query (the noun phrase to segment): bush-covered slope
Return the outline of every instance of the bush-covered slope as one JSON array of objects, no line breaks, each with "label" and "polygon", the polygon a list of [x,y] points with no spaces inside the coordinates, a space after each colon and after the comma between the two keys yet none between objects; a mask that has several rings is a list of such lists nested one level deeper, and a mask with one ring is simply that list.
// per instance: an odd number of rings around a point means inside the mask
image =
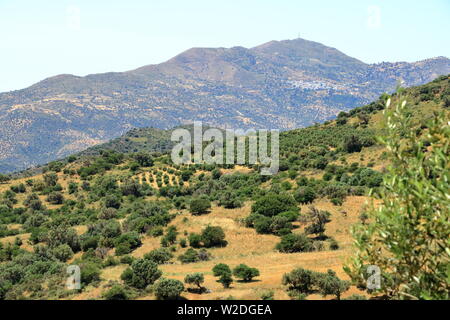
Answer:
[{"label": "bush-covered slope", "polygon": [[[312,284],[311,293],[323,291],[323,278],[336,281],[334,273],[323,274],[326,268],[334,270],[339,277],[345,277],[342,268],[343,259],[352,254],[350,226],[367,218],[362,212],[369,190],[379,188],[387,163],[384,150],[374,139],[383,133],[382,110],[388,97],[384,96],[376,102],[340,115],[336,121],[283,133],[280,138],[281,162],[279,174],[269,177],[260,175],[256,166],[173,165],[168,154],[150,154],[156,144],[153,139],[167,139],[166,133],[153,129],[132,131],[124,137],[97,148],[88,154],[80,154],[46,165],[42,174],[10,180],[5,176],[0,176],[0,299],[85,298],[106,298],[118,295],[125,298],[158,297],[147,290],[156,282],[156,289],[169,284],[158,279],[162,276],[180,280],[195,272],[204,273],[205,285],[213,292],[187,291],[180,293],[191,299],[206,298],[225,298],[231,295],[251,299],[260,298],[262,289],[272,290],[276,298],[288,298],[280,285],[283,274],[299,264],[322,273],[312,274],[318,279]],[[410,101],[413,125],[423,131],[422,120],[434,117],[433,111],[449,110],[450,77],[446,76],[424,86],[403,90],[402,94]],[[234,277],[257,277],[261,282],[235,281],[228,290],[232,274],[221,275],[218,283],[210,271],[218,263],[225,263],[237,268]],[[66,267],[69,263],[81,267],[81,289],[69,290],[66,286]],[[293,297],[301,297],[295,288],[289,287],[287,294]],[[291,278],[303,272],[299,271],[283,280],[287,286]],[[360,292],[353,286],[346,295]],[[172,286],[182,290],[178,281]]]}]

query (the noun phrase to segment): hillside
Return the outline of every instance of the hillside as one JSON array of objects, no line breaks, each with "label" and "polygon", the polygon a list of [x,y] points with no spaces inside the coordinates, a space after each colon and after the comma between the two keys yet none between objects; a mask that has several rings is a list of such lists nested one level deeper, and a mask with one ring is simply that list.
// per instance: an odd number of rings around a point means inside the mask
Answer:
[{"label": "hillside", "polygon": [[[48,164],[42,174],[10,181],[2,177],[0,187],[0,299],[95,299],[110,298],[155,299],[150,280],[140,283],[139,265],[151,265],[152,277],[163,277],[183,281],[188,274],[202,272],[207,292],[186,284],[182,296],[189,299],[260,299],[264,297],[287,300],[289,291],[282,283],[283,275],[298,266],[322,273],[331,268],[340,279],[348,279],[342,269],[343,263],[353,254],[351,226],[364,219],[361,214],[369,200],[368,191],[379,187],[388,162],[385,149],[376,143],[375,136],[382,135],[384,129],[382,112],[388,96],[383,96],[375,102],[339,115],[337,120],[306,128],[283,132],[280,138],[281,162],[279,174],[269,177],[260,176],[255,166],[173,165],[167,155],[161,154],[150,156],[148,152],[158,145],[154,138],[165,140],[166,133],[153,129],[133,130],[123,137],[97,147],[93,151]],[[423,122],[436,116],[433,112],[447,110],[450,105],[450,76],[444,76],[426,85],[403,90],[402,95],[407,97],[417,129],[424,130]],[[240,281],[235,274],[230,288],[225,288],[213,274],[212,267],[223,262],[233,268],[243,263],[260,271],[253,281]],[[81,290],[67,290],[65,266],[69,264],[79,265],[81,269]],[[342,298],[361,293],[356,287],[351,287]],[[316,217],[326,217],[322,230],[317,229]],[[313,293],[307,299],[323,299],[318,293]]]},{"label": "hillside", "polygon": [[9,172],[58,159],[119,136],[136,127],[170,128],[197,120],[214,126],[240,128],[268,128],[291,129],[307,126],[333,118],[340,112],[368,103],[384,92],[393,91],[399,78],[403,79],[405,86],[419,85],[430,81],[440,75],[450,73],[450,62],[447,58],[441,57],[413,63],[386,63],[370,65],[348,56],[335,49],[311,41],[297,39],[284,41],[274,41],[249,49],[241,47],[227,48],[193,48],[159,65],[150,65],[127,72],[96,74],[80,77],[72,75],[61,75],[46,79],[26,89],[0,94],[0,172]]}]

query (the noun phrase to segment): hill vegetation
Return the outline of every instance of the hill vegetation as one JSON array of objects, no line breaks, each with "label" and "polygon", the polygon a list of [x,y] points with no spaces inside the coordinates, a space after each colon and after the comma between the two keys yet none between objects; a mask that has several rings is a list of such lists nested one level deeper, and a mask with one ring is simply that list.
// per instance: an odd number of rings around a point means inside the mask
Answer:
[{"label": "hill vegetation", "polygon": [[[182,296],[189,299],[223,299],[231,297],[242,299],[317,299],[325,297],[359,299],[369,296],[360,284],[358,269],[354,269],[351,279],[343,269],[344,262],[354,254],[351,225],[369,225],[378,219],[368,208],[379,205],[381,200],[371,200],[371,192],[384,192],[389,179],[392,150],[381,145],[376,137],[392,135],[392,128],[383,124],[383,111],[391,112],[401,96],[406,98],[410,106],[408,111],[409,125],[422,140],[418,145],[405,132],[391,143],[408,141],[417,154],[432,152],[439,146],[446,145],[442,157],[448,155],[448,132],[429,132],[442,140],[428,140],[426,122],[449,118],[450,77],[444,76],[426,85],[402,90],[393,95],[391,106],[386,111],[387,95],[366,106],[341,113],[337,120],[306,128],[283,132],[280,137],[280,172],[273,176],[261,176],[257,165],[175,165],[163,149],[153,154],[156,145],[166,145],[166,132],[153,129],[134,130],[123,137],[89,151],[47,164],[40,174],[13,179],[0,175],[0,299],[133,299],[137,298],[174,299]],[[69,290],[66,286],[68,264],[80,266],[80,288]],[[445,175],[448,179],[448,165],[436,164],[430,160],[428,178]],[[426,182],[425,175],[419,180],[394,167],[394,173],[405,179],[403,183]],[[448,190],[442,185],[417,186],[417,190],[439,188],[435,192],[448,199]],[[448,207],[442,206],[440,230],[448,232]],[[428,288],[420,286],[411,295],[426,298]],[[415,200],[399,190],[393,181],[392,188],[416,204]],[[428,266],[442,266],[442,260],[432,260]],[[433,207],[428,208],[422,201],[431,222]],[[380,229],[367,235],[377,237],[384,231]],[[383,216],[391,217],[386,203]],[[387,264],[381,256],[374,263]],[[434,283],[441,289],[440,275]],[[390,224],[391,220],[382,220],[379,225]],[[381,201],[389,201],[393,196],[387,195]],[[389,296],[391,292],[373,292]],[[441,238],[440,232],[430,242]],[[405,158],[410,150],[402,150]],[[424,245],[432,247],[426,238]],[[400,258],[402,266],[408,264]]]}]

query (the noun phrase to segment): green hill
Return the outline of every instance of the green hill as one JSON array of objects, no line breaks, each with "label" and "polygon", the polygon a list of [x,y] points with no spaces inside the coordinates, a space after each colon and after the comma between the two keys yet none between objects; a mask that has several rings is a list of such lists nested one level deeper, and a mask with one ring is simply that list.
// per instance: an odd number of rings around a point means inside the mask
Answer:
[{"label": "green hill", "polygon": [[[299,265],[315,271],[320,279],[326,269],[334,270],[339,278],[346,278],[341,266],[353,252],[350,227],[365,217],[361,216],[366,201],[370,201],[369,190],[379,188],[388,163],[385,149],[376,143],[376,136],[382,135],[385,128],[382,115],[388,96],[383,96],[375,102],[339,115],[338,119],[307,128],[283,132],[280,137],[280,172],[273,176],[260,176],[257,165],[174,165],[168,156],[170,132],[156,129],[136,129],[119,138],[84,152],[44,166],[42,172],[8,181],[3,175],[0,189],[0,299],[66,299],[100,299],[108,296],[113,285],[128,298],[155,298],[154,294],[144,289],[160,276],[183,281],[188,274],[201,271],[205,277],[205,286],[213,290],[201,295],[192,290],[181,294],[190,299],[224,299],[231,295],[241,299],[259,299],[268,289],[277,299],[287,299],[292,292],[280,285],[283,275]],[[399,94],[407,98],[417,131],[426,130],[425,120],[436,117],[435,111],[444,111],[448,118],[450,102],[450,76],[444,76],[426,85],[402,90],[392,98],[395,103]],[[229,289],[223,287],[212,274],[211,269],[220,262],[235,267],[243,263],[259,270],[258,282],[236,281],[240,272],[235,272],[235,281]],[[66,268],[68,264],[81,266],[81,290],[66,290]],[[344,296],[363,293],[354,286]],[[150,275],[144,277],[138,273],[143,265]]]}]

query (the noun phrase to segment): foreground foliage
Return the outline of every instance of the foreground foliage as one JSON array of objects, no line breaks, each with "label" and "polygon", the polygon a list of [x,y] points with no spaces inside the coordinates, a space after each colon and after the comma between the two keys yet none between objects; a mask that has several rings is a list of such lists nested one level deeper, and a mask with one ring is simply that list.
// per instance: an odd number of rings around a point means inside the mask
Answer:
[{"label": "foreground foliage", "polygon": [[355,228],[354,235],[358,253],[346,270],[361,287],[365,287],[368,276],[367,271],[368,265],[377,266],[381,271],[381,286],[377,288],[368,287],[375,293],[380,292],[391,298],[402,299],[449,299],[450,275],[450,135],[449,117],[447,113],[436,114],[429,122],[414,122],[410,115],[406,102],[399,101],[398,104],[386,111],[387,136],[381,140],[386,146],[392,163],[383,183],[383,187],[377,195],[383,203],[377,208],[373,207],[367,211],[370,223]]}]

